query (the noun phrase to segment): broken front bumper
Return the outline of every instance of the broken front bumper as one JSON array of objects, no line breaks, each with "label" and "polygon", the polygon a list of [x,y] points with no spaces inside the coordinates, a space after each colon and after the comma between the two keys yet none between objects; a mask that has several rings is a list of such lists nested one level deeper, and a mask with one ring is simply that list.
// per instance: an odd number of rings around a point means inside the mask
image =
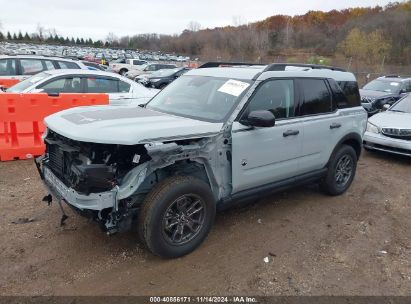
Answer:
[{"label": "broken front bumper", "polygon": [[41,164],[43,158],[41,157],[35,160],[38,169],[44,183],[54,197],[58,199],[62,199],[74,207],[81,210],[94,210],[98,211],[109,208],[112,208],[116,206],[117,188],[112,189],[114,190],[104,192],[96,193],[92,193],[88,195],[84,195],[79,193],[73,189],[68,187],[54,175],[52,171],[46,166]]}]

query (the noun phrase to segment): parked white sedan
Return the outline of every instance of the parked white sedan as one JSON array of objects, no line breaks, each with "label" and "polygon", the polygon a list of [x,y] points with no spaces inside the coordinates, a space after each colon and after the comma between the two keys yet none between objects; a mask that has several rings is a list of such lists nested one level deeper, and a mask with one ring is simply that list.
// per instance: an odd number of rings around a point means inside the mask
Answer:
[{"label": "parked white sedan", "polygon": [[140,84],[114,73],[100,71],[80,70],[54,70],[39,73],[9,88],[6,92],[17,93],[46,93],[50,95],[57,95],[61,93],[105,93],[109,95],[109,100],[110,104],[140,104],[148,102],[153,96],[157,94],[159,90],[153,89],[149,89]]},{"label": "parked white sedan", "polygon": [[364,148],[371,150],[378,150],[402,155],[411,156],[411,94],[398,101],[386,111],[375,115],[369,118],[364,138]]}]

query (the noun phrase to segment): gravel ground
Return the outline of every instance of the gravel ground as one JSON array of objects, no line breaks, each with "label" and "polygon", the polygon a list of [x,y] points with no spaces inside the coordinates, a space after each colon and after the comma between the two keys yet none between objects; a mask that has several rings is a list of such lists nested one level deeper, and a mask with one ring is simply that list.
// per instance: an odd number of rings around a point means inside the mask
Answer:
[{"label": "gravel ground", "polygon": [[56,203],[49,207],[41,199],[46,194],[32,161],[0,162],[0,295],[250,295],[411,295],[411,160],[384,154],[364,152],[353,185],[347,193],[336,198],[322,195],[315,186],[302,187],[270,196],[247,206],[235,208],[219,214],[211,233],[203,245],[190,255],[175,260],[164,260],[153,256],[139,244],[136,231],[107,237],[96,224],[78,216],[66,208],[70,217],[65,227],[59,227],[60,212]]}]

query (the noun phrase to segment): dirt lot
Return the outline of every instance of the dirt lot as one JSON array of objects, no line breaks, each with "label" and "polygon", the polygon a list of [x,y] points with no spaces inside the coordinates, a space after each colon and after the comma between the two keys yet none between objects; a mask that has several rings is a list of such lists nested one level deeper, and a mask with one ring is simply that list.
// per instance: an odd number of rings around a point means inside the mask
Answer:
[{"label": "dirt lot", "polygon": [[[382,154],[364,152],[353,186],[344,196],[329,197],[319,193],[315,185],[273,195],[254,204],[220,213],[209,237],[200,248],[188,256],[174,260],[163,260],[153,256],[141,247],[134,232],[112,236],[104,235],[96,224],[74,214],[66,207],[70,217],[65,228],[59,227],[60,211],[55,203],[49,208],[41,200],[45,193],[32,161],[0,162],[0,295],[7,295],[212,295],[411,295],[411,160]],[[21,218],[26,218],[30,221],[23,224]],[[268,264],[263,260],[269,258]]]}]

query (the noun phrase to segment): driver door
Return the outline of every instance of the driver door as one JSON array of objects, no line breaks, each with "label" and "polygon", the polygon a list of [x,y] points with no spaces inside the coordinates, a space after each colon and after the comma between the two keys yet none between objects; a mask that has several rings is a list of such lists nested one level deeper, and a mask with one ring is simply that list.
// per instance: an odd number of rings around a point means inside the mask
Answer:
[{"label": "driver door", "polygon": [[[239,121],[233,122],[232,133],[232,179],[233,193],[268,184],[294,177],[298,172],[298,160],[302,153],[303,125],[296,116],[297,108],[297,100],[292,79],[277,79],[266,81],[259,86],[249,102]],[[246,125],[246,118],[250,112],[257,110],[269,110],[276,116],[276,124],[272,127],[250,127]]]}]

